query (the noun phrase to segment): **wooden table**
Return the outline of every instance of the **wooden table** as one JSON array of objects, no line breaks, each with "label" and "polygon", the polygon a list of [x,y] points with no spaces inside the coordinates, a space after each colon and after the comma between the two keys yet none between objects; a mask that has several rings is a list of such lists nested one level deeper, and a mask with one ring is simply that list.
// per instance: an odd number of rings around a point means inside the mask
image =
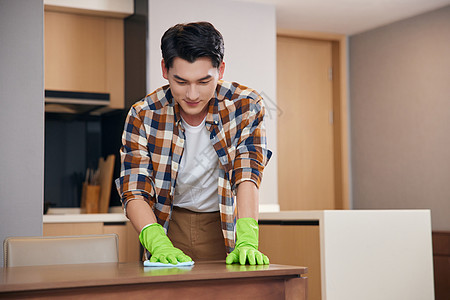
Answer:
[{"label": "wooden table", "polygon": [[64,297],[106,299],[137,299],[141,298],[152,299],[300,299],[306,299],[307,287],[307,278],[302,276],[307,272],[307,268],[271,264],[267,266],[254,266],[226,265],[222,260],[212,262],[198,262],[193,267],[177,268],[153,268],[143,267],[142,262],[130,263],[112,263],[41,266],[0,268],[0,298],[19,299],[28,297],[39,298]]}]

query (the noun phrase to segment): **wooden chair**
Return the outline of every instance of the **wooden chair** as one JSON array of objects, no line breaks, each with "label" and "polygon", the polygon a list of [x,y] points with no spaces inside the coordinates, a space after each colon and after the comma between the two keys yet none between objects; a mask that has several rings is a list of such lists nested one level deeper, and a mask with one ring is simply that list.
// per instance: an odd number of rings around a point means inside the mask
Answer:
[{"label": "wooden chair", "polygon": [[30,237],[9,237],[4,240],[4,264],[6,267],[45,265],[66,264],[98,263],[115,262],[119,262],[118,247],[118,236],[115,234],[106,234],[102,235],[64,236],[54,236],[44,237],[40,236]]}]

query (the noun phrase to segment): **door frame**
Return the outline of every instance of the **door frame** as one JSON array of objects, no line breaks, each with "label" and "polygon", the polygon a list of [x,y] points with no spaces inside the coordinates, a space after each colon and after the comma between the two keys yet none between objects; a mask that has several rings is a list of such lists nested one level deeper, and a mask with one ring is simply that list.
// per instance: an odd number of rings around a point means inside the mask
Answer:
[{"label": "door frame", "polygon": [[346,35],[305,31],[277,28],[277,36],[330,41],[332,44],[332,58],[333,80],[332,90],[333,112],[334,154],[335,204],[335,209],[350,209],[350,171],[349,148],[349,121],[348,88],[347,81],[348,75],[348,40]]}]

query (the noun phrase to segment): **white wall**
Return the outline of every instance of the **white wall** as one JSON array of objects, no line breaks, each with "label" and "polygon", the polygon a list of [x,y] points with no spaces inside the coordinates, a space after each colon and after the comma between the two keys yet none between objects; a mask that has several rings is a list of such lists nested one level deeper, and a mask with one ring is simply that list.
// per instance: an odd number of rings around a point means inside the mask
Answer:
[{"label": "white wall", "polygon": [[[0,148],[0,241],[3,245],[3,240],[8,236],[42,235],[44,148],[44,107],[43,58],[43,1],[15,0],[0,0]],[[3,251],[0,260],[2,267],[3,263]]]},{"label": "white wall", "polygon": [[275,9],[273,5],[260,4],[230,1],[206,0],[194,0],[190,1],[178,0],[159,1],[155,0],[149,0],[148,77],[147,87],[149,92],[167,83],[161,75],[160,62],[162,58],[160,48],[160,40],[164,32],[170,27],[178,23],[201,21],[211,22],[223,35],[225,43],[225,55],[224,60],[226,65],[224,79],[228,81],[235,81],[255,89],[264,96],[267,111],[266,124],[269,149],[273,150],[273,155],[265,170],[260,192],[260,204],[278,204],[277,193],[277,178],[276,119],[277,115],[276,98],[276,30]]}]

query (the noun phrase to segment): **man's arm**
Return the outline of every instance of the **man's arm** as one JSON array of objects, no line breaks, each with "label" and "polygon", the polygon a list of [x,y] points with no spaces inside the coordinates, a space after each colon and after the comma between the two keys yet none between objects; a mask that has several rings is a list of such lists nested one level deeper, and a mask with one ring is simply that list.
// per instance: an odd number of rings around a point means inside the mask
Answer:
[{"label": "man's arm", "polygon": [[127,215],[131,222],[134,227],[138,233],[141,232],[142,228],[147,225],[157,222],[156,217],[154,213],[148,203],[142,200],[134,200],[128,202],[127,207]]},{"label": "man's arm", "polygon": [[151,204],[155,199],[155,193],[151,176],[153,170],[152,165],[151,156],[148,149],[148,139],[142,119],[142,116],[136,111],[136,107],[132,107],[127,118],[124,131],[122,138],[123,145],[120,151],[121,157],[121,177],[115,181],[127,216],[139,234],[139,239],[141,243],[152,255],[150,259],[153,262],[172,263],[185,262],[193,260],[179,249],[175,248],[167,236],[163,227],[157,223],[157,219],[152,209]]},{"label": "man's arm", "polygon": [[242,265],[248,263],[251,265],[259,264],[257,265],[269,264],[269,260],[267,256],[260,252],[258,248],[259,226],[258,228],[259,198],[258,189],[255,183],[251,181],[242,181],[237,187],[236,201],[238,218],[236,225],[236,245],[234,250],[226,257],[226,264],[239,263]]},{"label": "man's arm", "polygon": [[262,173],[264,168],[271,156],[271,152],[267,149],[264,124],[264,105],[260,97],[253,102],[251,100],[248,105],[248,111],[243,114],[242,131],[236,151],[232,181],[236,187],[236,198],[237,218],[235,231],[236,233],[236,240],[235,249],[227,256],[226,261],[227,264],[235,263],[255,265],[269,264],[269,258],[258,250],[259,229],[258,225],[259,207],[259,193],[258,188],[261,181]]},{"label": "man's arm", "polygon": [[139,239],[142,244],[153,255],[150,259],[151,262],[156,262],[177,264],[179,262],[188,262],[193,260],[190,257],[186,255],[179,249],[175,248],[167,236],[162,226],[157,223],[155,215],[149,205],[145,201],[139,200],[128,201],[127,210],[127,214],[130,220],[137,231],[140,232]]},{"label": "man's arm", "polygon": [[236,198],[237,212],[237,219],[244,218],[252,218],[258,221],[259,211],[259,191],[257,187],[254,182],[250,181],[243,181],[238,185],[237,190]]}]

